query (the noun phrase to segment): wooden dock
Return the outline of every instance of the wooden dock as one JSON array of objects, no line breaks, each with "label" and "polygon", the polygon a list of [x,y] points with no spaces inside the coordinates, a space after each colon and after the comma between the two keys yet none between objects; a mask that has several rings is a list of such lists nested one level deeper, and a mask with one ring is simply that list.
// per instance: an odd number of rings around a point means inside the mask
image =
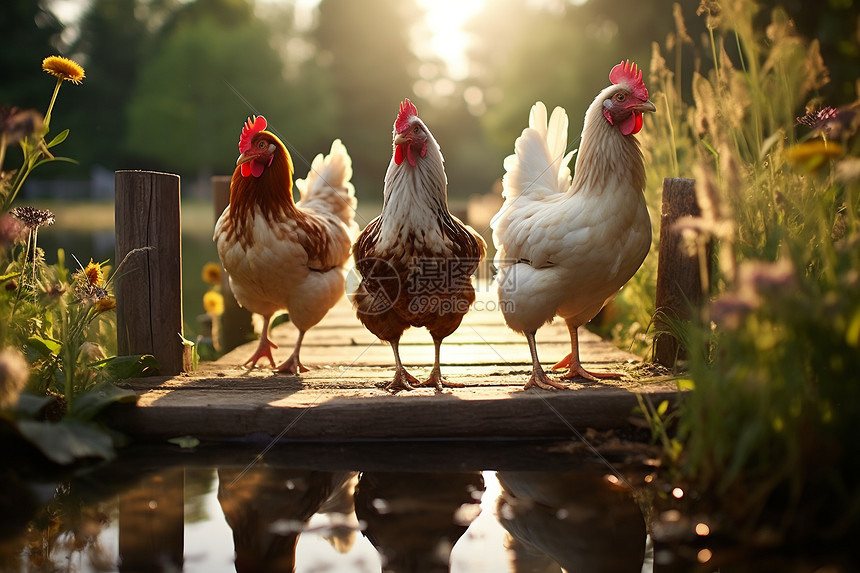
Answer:
[{"label": "wooden dock", "polygon": [[[213,441],[226,439],[301,441],[458,439],[568,437],[588,428],[603,429],[627,427],[637,402],[636,392],[649,395],[654,402],[677,397],[677,387],[671,378],[636,375],[644,370],[638,359],[583,329],[579,335],[583,361],[588,369],[626,372],[622,379],[591,383],[575,382],[568,391],[522,390],[531,370],[526,340],[506,328],[493,294],[485,289],[459,329],[442,344],[443,376],[466,386],[439,393],[428,387],[392,395],[377,386],[393,376],[392,348],[378,340],[359,323],[345,298],[305,337],[302,353],[303,364],[312,369],[299,377],[272,373],[269,369],[243,370],[239,366],[252,352],[256,343],[242,345],[215,362],[202,363],[198,372],[171,377],[151,377],[127,381],[140,394],[137,407],[120,407],[112,413],[112,426],[135,437],[158,440],[188,435]],[[401,342],[401,357],[409,372],[424,380],[432,367],[433,344],[425,329],[409,329]],[[569,337],[563,321],[558,320],[538,331],[538,348],[546,368],[569,353]],[[291,351],[297,332],[289,322],[274,328],[275,360],[284,360]]]}]

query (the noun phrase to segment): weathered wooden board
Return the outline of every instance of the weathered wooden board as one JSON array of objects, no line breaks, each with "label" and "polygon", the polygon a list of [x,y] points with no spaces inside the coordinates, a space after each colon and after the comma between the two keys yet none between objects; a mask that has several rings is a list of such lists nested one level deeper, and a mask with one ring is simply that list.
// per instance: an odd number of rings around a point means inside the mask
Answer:
[{"label": "weathered wooden board", "polygon": [[[138,407],[115,410],[112,425],[137,437],[159,439],[187,435],[206,439],[307,440],[453,439],[484,438],[568,437],[587,428],[606,429],[626,426],[637,403],[637,393],[648,394],[653,400],[672,399],[678,392],[671,378],[638,378],[638,359],[583,329],[580,333],[581,354],[586,368],[624,372],[622,378],[594,383],[576,382],[566,391],[522,390],[532,368],[526,340],[506,327],[499,311],[470,311],[459,330],[442,344],[443,373],[449,381],[466,385],[439,393],[427,387],[392,395],[379,387],[393,375],[392,350],[364,329],[345,299],[305,338],[301,359],[311,370],[300,377],[273,373],[264,367],[249,371],[238,367],[252,353],[256,342],[241,346],[214,363],[206,363],[193,375],[139,379],[128,382],[140,395]],[[400,348],[405,367],[420,380],[428,376],[433,360],[433,344],[424,328],[407,331]],[[569,335],[562,320],[542,327],[538,335],[539,351],[546,369],[569,352]],[[289,355],[297,333],[288,322],[273,330],[273,340],[281,347],[274,352],[277,361]],[[481,291],[478,302],[492,309],[493,293]]]}]

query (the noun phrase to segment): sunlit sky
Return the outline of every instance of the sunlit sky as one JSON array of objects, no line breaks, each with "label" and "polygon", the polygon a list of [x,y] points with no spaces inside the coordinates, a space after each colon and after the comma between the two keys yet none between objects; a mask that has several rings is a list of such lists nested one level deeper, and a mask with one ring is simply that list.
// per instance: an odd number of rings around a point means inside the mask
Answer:
[{"label": "sunlit sky", "polygon": [[[465,23],[481,9],[487,0],[416,0],[418,5],[426,12],[426,23],[430,33],[429,44],[425,46],[415,46],[422,56],[428,53],[437,55],[447,64],[451,77],[459,79],[467,75],[465,52],[469,38],[464,30]],[[87,0],[52,0],[49,4],[52,11],[66,24],[73,24],[87,5]],[[318,4],[319,0],[294,0],[298,8],[308,10]]]}]

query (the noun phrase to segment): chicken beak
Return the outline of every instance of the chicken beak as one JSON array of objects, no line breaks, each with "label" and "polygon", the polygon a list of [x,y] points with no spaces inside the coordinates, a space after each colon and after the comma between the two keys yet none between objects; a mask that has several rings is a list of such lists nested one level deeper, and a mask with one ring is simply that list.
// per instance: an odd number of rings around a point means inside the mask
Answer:
[{"label": "chicken beak", "polygon": [[249,154],[242,153],[237,159],[236,165],[238,166],[248,162],[255,158],[254,157],[253,155]]},{"label": "chicken beak", "polygon": [[647,100],[641,104],[634,106],[632,109],[639,112],[656,112],[656,106],[649,100]]},{"label": "chicken beak", "polygon": [[404,136],[399,133],[397,133],[394,137],[394,144],[397,145],[401,145],[410,143],[411,140],[407,137]]}]

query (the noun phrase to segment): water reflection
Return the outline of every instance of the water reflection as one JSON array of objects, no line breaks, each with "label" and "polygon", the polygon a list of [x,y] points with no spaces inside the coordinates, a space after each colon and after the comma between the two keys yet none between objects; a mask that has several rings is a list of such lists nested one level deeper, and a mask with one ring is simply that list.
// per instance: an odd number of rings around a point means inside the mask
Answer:
[{"label": "water reflection", "polygon": [[363,532],[381,554],[384,572],[413,573],[432,573],[448,571],[451,551],[454,545],[478,513],[485,482],[480,472],[444,473],[367,472],[362,474],[355,493],[356,516],[367,525]]},{"label": "water reflection", "polygon": [[277,468],[258,465],[247,469],[218,469],[218,498],[226,520],[233,532],[236,573],[288,573],[294,571],[296,560],[296,547],[299,536],[312,516],[317,513],[331,496],[342,497],[345,490],[349,489],[355,472],[334,473],[317,471]]},{"label": "water reflection", "polygon": [[[90,476],[85,496],[76,477],[55,491],[53,499],[39,508],[26,484],[18,483],[10,495],[21,500],[31,499],[27,516],[4,520],[0,545],[0,571],[208,572],[379,571],[386,573],[510,571],[514,572],[605,571],[643,571],[645,528],[643,516],[628,490],[604,479],[605,472],[593,469],[565,473],[522,471],[478,472],[325,471],[260,464],[247,467],[194,468],[168,467],[123,482],[109,474],[101,491]],[[477,557],[471,560],[452,559],[452,551],[457,545]],[[490,524],[499,535],[478,535],[477,528]],[[333,557],[323,558],[318,544],[327,545]],[[207,534],[189,534],[189,527],[205,527]]]},{"label": "water reflection", "polygon": [[606,476],[592,470],[587,472],[554,473],[513,471],[498,472],[497,477],[502,490],[497,500],[496,511],[500,523],[510,534],[509,550],[513,561],[513,572],[559,572],[561,567],[568,571],[610,572],[641,571],[645,555],[646,529],[644,518],[629,489],[616,480],[607,480]]}]

